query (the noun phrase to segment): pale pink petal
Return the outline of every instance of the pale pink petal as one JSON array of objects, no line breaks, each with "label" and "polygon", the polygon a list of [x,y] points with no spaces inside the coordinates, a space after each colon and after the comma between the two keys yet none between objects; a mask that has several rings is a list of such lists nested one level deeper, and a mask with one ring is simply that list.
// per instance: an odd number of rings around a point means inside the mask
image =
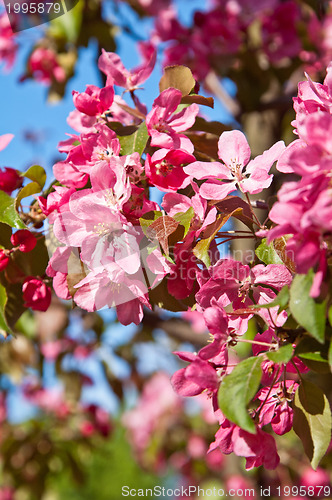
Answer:
[{"label": "pale pink petal", "polygon": [[250,161],[246,168],[246,173],[254,173],[256,169],[264,171],[267,173],[269,172],[274,162],[277,161],[285,149],[285,145],[283,141],[280,141],[275,144],[268,150],[264,151],[262,155],[257,156],[254,160]]},{"label": "pale pink petal", "polygon": [[203,198],[213,200],[221,200],[225,198],[228,194],[236,190],[236,182],[226,183],[218,182],[212,183],[214,182],[207,181],[201,186],[200,190],[200,194]]},{"label": "pale pink petal", "polygon": [[10,143],[14,136],[13,134],[3,134],[5,135],[0,136],[0,151],[1,151],[6,148],[9,143]]},{"label": "pale pink petal", "polygon": [[222,133],[219,139],[218,144],[218,153],[219,157],[225,164],[229,166],[238,165],[244,166],[250,161],[251,151],[245,136],[241,131],[237,130],[232,131],[227,131]]}]

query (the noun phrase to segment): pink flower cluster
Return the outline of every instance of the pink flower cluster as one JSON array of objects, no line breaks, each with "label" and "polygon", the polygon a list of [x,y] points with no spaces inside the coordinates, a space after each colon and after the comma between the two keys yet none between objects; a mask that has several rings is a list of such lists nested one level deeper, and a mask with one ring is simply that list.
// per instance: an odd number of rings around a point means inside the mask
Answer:
[{"label": "pink flower cluster", "polygon": [[[262,387],[255,397],[261,402],[251,416],[256,420],[256,435],[250,433],[231,422],[223,415],[218,406],[217,396],[220,383],[225,375],[231,372],[237,360],[229,349],[242,340],[242,336],[248,330],[248,322],[254,316],[250,306],[269,303],[275,298],[276,292],[293,281],[291,274],[284,265],[257,265],[252,268],[230,259],[219,261],[208,269],[208,274],[202,272],[198,277],[200,289],[196,296],[198,310],[202,313],[207,327],[212,337],[212,342],[201,349],[198,353],[178,352],[179,357],[190,364],[176,372],[172,378],[173,387],[181,396],[194,396],[204,393],[210,397],[220,425],[215,442],[210,446],[210,451],[219,448],[222,452],[227,454],[232,452],[247,459],[247,470],[261,465],[268,469],[273,469],[280,463],[273,437],[261,429],[270,423],[275,433],[281,435],[289,432],[292,427],[293,411],[290,404],[298,384],[294,380],[294,367],[289,362],[284,373],[281,365],[275,364],[266,359],[262,361]],[[287,316],[285,311],[278,313],[278,306],[268,309],[257,309],[256,313],[264,320],[267,328],[262,334],[257,334],[253,342],[253,354],[258,356],[265,350],[278,348],[280,341],[276,335],[277,329],[285,323]],[[297,359],[297,367],[301,372],[306,370],[303,364]],[[232,304],[232,312],[226,312]]]},{"label": "pink flower cluster", "polygon": [[298,138],[289,145],[278,161],[277,167],[280,172],[299,176],[301,180],[294,180],[284,183],[278,193],[278,200],[271,209],[269,217],[276,225],[268,232],[268,242],[283,235],[287,238],[287,249],[293,253],[298,273],[305,273],[312,267],[316,274],[311,293],[314,298],[320,294],[321,286],[327,267],[327,260],[330,254],[330,239],[332,228],[332,193],[330,180],[332,168],[332,150],[329,130],[332,130],[332,64],[327,69],[327,74],[323,84],[315,83],[310,80],[299,83],[298,95],[294,100],[294,108],[297,116],[293,124]]},{"label": "pink flower cluster", "polygon": [[[151,39],[157,43],[168,42],[164,51],[164,66],[182,64],[190,67],[198,81],[204,80],[211,70],[223,75],[226,67],[232,67],[236,60],[242,65],[243,49],[247,50],[248,39],[255,33],[253,44],[257,50],[271,66],[281,66],[297,57],[308,67],[316,71],[322,69],[331,59],[330,27],[331,23],[331,2],[327,2],[326,14],[319,19],[315,12],[293,0],[276,0],[255,2],[239,0],[215,0],[210,8],[195,12],[190,28],[181,24],[175,6],[169,5],[159,11],[155,19],[155,28]],[[309,45],[301,30],[302,26],[308,26]]]}]

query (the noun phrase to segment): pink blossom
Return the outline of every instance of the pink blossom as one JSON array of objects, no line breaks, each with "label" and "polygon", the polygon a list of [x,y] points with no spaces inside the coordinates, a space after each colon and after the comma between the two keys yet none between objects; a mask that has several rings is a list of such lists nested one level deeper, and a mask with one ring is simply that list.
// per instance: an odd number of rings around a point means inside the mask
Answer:
[{"label": "pink blossom", "polygon": [[113,102],[114,96],[114,88],[110,85],[105,87],[101,89],[99,87],[92,85],[87,85],[85,92],[80,93],[76,91],[72,91],[73,97],[74,105],[80,112],[85,114],[89,116],[94,116],[102,114],[109,109]]},{"label": "pink blossom", "polygon": [[25,280],[22,287],[24,303],[24,306],[31,309],[39,311],[46,311],[51,303],[51,290],[41,279],[28,276]]},{"label": "pink blossom", "polygon": [[78,289],[74,296],[74,300],[78,306],[88,311],[93,311],[98,310],[106,306],[111,307],[116,306],[118,320],[124,325],[132,323],[139,324],[143,317],[143,306],[151,307],[148,300],[147,289],[141,279],[135,279],[135,277],[128,278],[122,270],[115,263],[108,265],[104,271],[91,272],[74,287]]},{"label": "pink blossom", "polygon": [[262,26],[263,49],[271,61],[275,63],[286,57],[293,58],[298,55],[302,47],[300,39],[297,33],[297,23],[299,23],[300,17],[300,10],[297,4],[292,0],[288,0],[275,7],[270,16],[264,16]]},{"label": "pink blossom", "polygon": [[155,100],[151,111],[146,118],[146,123],[151,140],[151,145],[169,149],[181,149],[191,154],[193,151],[193,146],[190,140],[185,136],[177,133],[186,130],[192,126],[198,113],[199,109],[197,104],[192,104],[178,113],[175,113],[182,98],[182,94],[179,90],[172,88],[168,88],[162,92]]},{"label": "pink blossom", "polygon": [[313,495],[317,498],[324,498],[327,488],[324,491],[324,487],[331,487],[331,482],[329,473],[326,470],[319,467],[315,471],[310,467],[306,467],[301,473],[300,482],[300,486],[304,486],[308,492],[309,488],[313,488]]},{"label": "pink blossom", "polygon": [[255,467],[263,466],[265,469],[272,470],[276,468],[280,461],[279,457],[277,453],[276,444],[274,438],[270,435],[258,428],[256,434],[251,434],[236,426],[235,427],[232,434],[233,451],[236,455],[246,457],[246,469],[250,470]]},{"label": "pink blossom", "polygon": [[[211,394],[216,394],[219,386],[219,380],[216,372],[212,365],[207,361],[204,360],[199,357],[192,357],[190,365],[175,372],[171,379],[174,389],[179,395],[187,397],[190,396],[196,396],[206,390]],[[175,353],[181,356],[181,353]],[[185,353],[185,357],[189,356]]]},{"label": "pink blossom", "polygon": [[28,63],[28,70],[36,80],[48,85],[53,81],[62,82],[66,79],[66,74],[63,68],[59,64],[56,52],[51,49],[41,47],[37,47],[32,53],[29,58]]},{"label": "pink blossom", "polygon": [[145,80],[147,80],[154,68],[156,60],[156,50],[150,42],[140,42],[138,45],[140,52],[143,57],[143,63],[129,72],[124,66],[118,54],[111,52],[106,52],[103,48],[98,64],[100,70],[107,75],[109,83],[123,87],[130,91],[137,89]]},{"label": "pink blossom", "polygon": [[[231,259],[224,259],[209,268],[207,280],[202,285],[199,291],[196,295],[196,299],[199,305],[203,310],[214,304],[223,307],[232,304],[236,315],[236,310],[245,308],[253,304],[252,299],[248,296],[251,290],[255,304],[265,304],[271,302],[276,295],[273,289],[280,290],[284,286],[290,283],[292,279],[291,274],[284,265],[277,265],[271,264],[266,266],[262,265],[254,266],[251,270],[249,267]],[[273,319],[277,324],[282,325],[287,317],[285,311],[276,317],[277,308],[270,308],[270,314],[274,315]],[[261,309],[258,314],[262,316],[268,325],[271,321],[271,318],[267,310]],[[250,315],[246,313],[242,319],[248,321]]]},{"label": "pink blossom", "polygon": [[41,388],[37,386],[32,383],[26,383],[23,389],[24,396],[30,401],[34,404],[41,408],[42,410],[56,414],[60,418],[66,418],[70,412],[68,405],[64,399],[62,391],[56,388],[49,389]]},{"label": "pink blossom", "polygon": [[271,391],[270,387],[265,387],[258,392],[257,397],[263,404],[259,412],[259,421],[262,426],[267,425],[271,423],[272,428],[275,433],[279,435],[283,435],[291,430],[293,423],[293,410],[291,406],[291,403],[294,397],[295,392],[298,386],[298,384],[290,380],[286,380],[286,382],[281,382],[273,386]]},{"label": "pink blossom", "polygon": [[6,65],[6,69],[9,70],[12,66],[15,60],[18,45],[16,44],[15,37],[12,30],[7,13],[3,11],[0,15],[0,62],[4,61]]},{"label": "pink blossom", "polygon": [[184,171],[193,178],[206,180],[200,189],[200,193],[203,198],[210,199],[223,199],[230,193],[238,188],[245,193],[255,194],[260,192],[271,184],[273,176],[269,175],[269,171],[273,164],[278,159],[285,147],[283,141],[279,141],[268,150],[261,155],[250,161],[251,150],[243,133],[239,131],[235,130],[230,132],[223,132],[219,138],[218,147],[218,156],[224,163],[214,162],[195,162],[184,168]]},{"label": "pink blossom", "polygon": [[[69,272],[68,265],[68,261],[73,251],[77,250],[70,247],[58,247],[53,254],[50,259],[48,265],[46,269],[46,274],[53,278],[53,288],[58,297],[64,300],[68,300],[72,297],[69,292],[67,280],[67,276]],[[82,268],[76,271],[81,272]],[[72,273],[72,264],[70,270]],[[78,255],[77,260],[78,262]]]},{"label": "pink blossom", "polygon": [[160,149],[151,156],[147,155],[145,166],[146,174],[151,184],[166,192],[174,192],[187,186],[190,182],[189,176],[185,174],[183,166],[194,161],[195,157],[189,154],[185,151],[174,149],[170,150],[166,149]]},{"label": "pink blossom", "polygon": [[138,452],[143,452],[146,448],[153,437],[154,433],[172,424],[178,417],[183,408],[183,402],[174,392],[169,379],[168,375],[162,372],[158,372],[151,377],[145,384],[139,400],[135,408],[125,413],[122,420],[123,423],[130,433],[131,440],[134,444],[135,448]]}]

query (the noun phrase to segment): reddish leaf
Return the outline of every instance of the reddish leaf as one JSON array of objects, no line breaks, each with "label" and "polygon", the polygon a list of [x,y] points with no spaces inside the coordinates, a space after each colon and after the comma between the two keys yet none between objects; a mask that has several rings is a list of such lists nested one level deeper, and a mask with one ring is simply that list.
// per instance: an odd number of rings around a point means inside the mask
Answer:
[{"label": "reddish leaf", "polygon": [[175,221],[172,217],[165,215],[155,220],[152,224],[150,224],[147,230],[147,236],[151,238],[157,238],[161,246],[166,254],[168,255],[168,249],[169,251],[168,242],[168,237],[176,230],[179,225],[179,222]]},{"label": "reddish leaf", "polygon": [[273,245],[274,249],[279,257],[289,270],[294,273],[296,272],[296,266],[292,258],[291,257],[291,252],[287,251],[286,248],[287,240],[290,238],[286,235],[275,239],[273,242]]},{"label": "reddish leaf", "polygon": [[213,108],[214,108],[214,99],[211,97],[206,97],[199,95],[195,94],[192,94],[182,97],[181,104],[190,104],[195,103]]},{"label": "reddish leaf", "polygon": [[[242,222],[248,227],[252,229],[253,225],[252,214],[250,207],[248,203],[237,196],[227,196],[224,200],[220,201],[213,201],[209,203],[214,205],[222,216],[225,216],[230,213],[236,211],[235,213],[232,213],[233,216]],[[237,209],[242,209],[238,211]]]},{"label": "reddish leaf", "polygon": [[179,65],[177,66],[169,66],[164,68],[164,74],[161,79],[159,83],[159,88],[160,92],[161,92],[171,87],[180,90],[183,96],[188,95],[194,87],[196,83],[191,71],[188,67]]}]

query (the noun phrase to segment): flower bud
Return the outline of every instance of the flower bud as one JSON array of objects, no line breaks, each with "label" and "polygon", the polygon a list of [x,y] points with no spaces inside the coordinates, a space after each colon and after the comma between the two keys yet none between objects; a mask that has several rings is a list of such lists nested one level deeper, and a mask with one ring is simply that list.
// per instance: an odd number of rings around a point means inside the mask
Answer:
[{"label": "flower bud", "polygon": [[51,290],[41,279],[30,276],[25,279],[22,287],[24,303],[24,307],[29,307],[34,310],[41,311],[46,311],[50,305],[51,299]]},{"label": "flower bud", "polygon": [[22,229],[23,230],[19,230],[13,234],[12,233],[11,239],[11,243],[12,243],[14,247],[19,247],[20,252],[29,252],[35,248],[37,241],[34,235],[28,230]]},{"label": "flower bud", "polygon": [[0,169],[0,189],[8,194],[10,194],[15,190],[21,187],[23,182],[23,178],[19,175],[15,169],[9,167],[5,167],[5,169]]},{"label": "flower bud", "polygon": [[7,266],[9,262],[10,258],[5,252],[4,250],[0,250],[0,272],[4,270]]}]

